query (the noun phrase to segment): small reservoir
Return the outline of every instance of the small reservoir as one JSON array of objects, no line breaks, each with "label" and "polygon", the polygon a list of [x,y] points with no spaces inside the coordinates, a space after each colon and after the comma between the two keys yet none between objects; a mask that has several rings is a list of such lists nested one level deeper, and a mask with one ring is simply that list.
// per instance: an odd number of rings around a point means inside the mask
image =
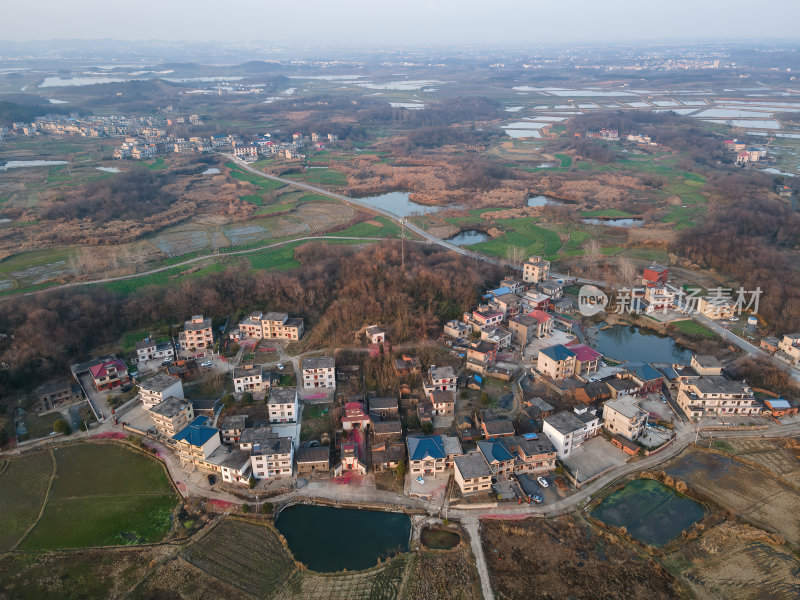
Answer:
[{"label": "small reservoir", "polygon": [[636,326],[630,325],[615,325],[599,329],[593,328],[588,330],[590,345],[603,355],[619,361],[652,363],[653,362],[688,364],[691,358],[691,351],[675,342],[671,337],[643,330]]},{"label": "small reservoir", "polygon": [[353,509],[344,509],[313,505],[293,505],[281,511],[276,521],[276,527],[285,538],[294,557],[313,571],[322,572],[350,571],[367,569],[377,564],[379,559],[383,560],[408,550],[411,530],[411,520],[406,514]]}]

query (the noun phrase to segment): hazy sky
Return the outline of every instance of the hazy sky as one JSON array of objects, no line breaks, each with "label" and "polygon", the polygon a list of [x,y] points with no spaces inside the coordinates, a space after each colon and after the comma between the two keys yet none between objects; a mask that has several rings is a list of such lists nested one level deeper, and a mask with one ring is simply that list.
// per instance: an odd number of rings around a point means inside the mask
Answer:
[{"label": "hazy sky", "polygon": [[427,45],[436,44],[493,45],[683,40],[800,39],[800,0],[359,0],[236,0],[228,2],[199,0],[0,0],[0,38],[18,41],[50,39],[86,38],[243,41],[272,39],[277,43],[294,42],[302,46],[353,45]]}]

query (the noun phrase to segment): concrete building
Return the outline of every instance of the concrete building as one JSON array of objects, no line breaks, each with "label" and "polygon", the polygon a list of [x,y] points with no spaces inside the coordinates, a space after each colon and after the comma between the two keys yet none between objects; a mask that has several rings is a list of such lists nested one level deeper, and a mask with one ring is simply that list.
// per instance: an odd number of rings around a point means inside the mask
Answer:
[{"label": "concrete building", "polygon": [[706,296],[698,298],[697,305],[697,311],[702,314],[712,319],[729,319],[735,315],[737,311],[736,303],[732,298],[721,296]]},{"label": "concrete building", "polygon": [[564,411],[544,418],[542,432],[549,438],[556,450],[558,458],[562,460],[568,457],[574,448],[580,445],[587,439],[595,435],[599,428],[599,418],[593,413],[583,409],[580,413]]},{"label": "concrete building", "polygon": [[568,347],[575,355],[575,367],[574,374],[586,377],[597,371],[599,367],[599,362],[602,356],[599,352],[584,344],[579,344]]},{"label": "concrete building", "polygon": [[527,434],[523,435],[504,438],[505,443],[515,456],[514,471],[518,473],[531,473],[538,474],[554,471],[557,452],[555,447],[546,435]]},{"label": "concrete building", "polygon": [[322,357],[304,358],[302,362],[302,379],[304,388],[317,388],[334,389],[336,385],[335,382],[335,361],[333,357],[322,356]]},{"label": "concrete building", "polygon": [[454,369],[449,366],[438,366],[432,365],[429,369],[427,380],[423,384],[424,392],[429,396],[434,390],[452,391],[456,391],[457,381]]},{"label": "concrete building", "polygon": [[513,454],[503,439],[497,439],[495,440],[478,440],[477,445],[478,451],[482,454],[493,476],[513,473],[515,460]]},{"label": "concrete building", "polygon": [[406,438],[409,461],[409,471],[412,476],[423,475],[439,475],[445,473],[447,462],[447,457],[441,435],[432,435],[430,436],[410,436]]},{"label": "concrete building", "polygon": [[263,367],[260,365],[246,364],[234,368],[233,378],[234,386],[234,391],[238,393],[260,391],[264,391],[266,387],[263,376]]},{"label": "concrete building", "polygon": [[761,409],[756,402],[751,388],[741,382],[729,380],[722,376],[704,376],[679,385],[677,403],[688,417],[696,419],[706,415],[754,415],[760,413]]},{"label": "concrete building", "polygon": [[149,411],[155,427],[158,432],[165,436],[171,437],[188,425],[195,417],[192,403],[186,400],[173,397],[169,397],[153,407]]},{"label": "concrete building", "polygon": [[189,464],[202,469],[213,471],[219,471],[218,466],[208,461],[208,457],[221,445],[221,441],[218,429],[207,425],[208,419],[202,416],[197,417],[172,438],[176,443],[176,449],[180,460],[183,465]]},{"label": "concrete building", "polygon": [[243,431],[246,427],[246,423],[247,419],[246,415],[232,415],[224,417],[220,428],[223,442],[227,444],[239,444],[240,437]]},{"label": "concrete building", "polygon": [[463,455],[455,457],[454,462],[454,479],[463,495],[468,495],[483,492],[488,492],[491,487],[491,472],[483,454],[477,451],[473,451]]},{"label": "concrete building", "polygon": [[298,411],[298,396],[296,387],[275,387],[270,390],[266,403],[268,407],[270,423],[288,423],[297,421]]},{"label": "concrete building", "polygon": [[194,315],[191,319],[185,322],[183,331],[179,334],[179,340],[181,348],[191,350],[213,346],[213,341],[212,322],[210,318],[204,318],[203,315]]},{"label": "concrete building", "polygon": [[366,328],[366,336],[369,343],[375,345],[384,344],[386,335],[384,330],[379,327],[375,326],[371,326]]},{"label": "concrete building", "polygon": [[643,410],[635,398],[629,396],[605,402],[603,406],[603,427],[613,434],[618,434],[630,441],[634,441],[640,437],[645,430],[647,424],[649,413]]},{"label": "concrete building", "polygon": [[292,476],[293,471],[293,463],[294,451],[292,439],[288,437],[280,437],[274,436],[254,441],[250,450],[251,468],[255,479],[268,479],[278,477]]},{"label": "concrete building", "polygon": [[36,392],[37,396],[37,402],[33,409],[38,413],[45,412],[78,402],[84,401],[85,397],[78,383],[70,381],[64,380],[50,382],[39,387]]},{"label": "concrete building", "polygon": [[448,416],[452,417],[454,413],[455,401],[455,391],[433,390],[429,396],[432,406],[432,416]]},{"label": "concrete building", "polygon": [[330,451],[329,447],[320,445],[315,447],[299,447],[296,453],[296,460],[299,474],[330,471]]},{"label": "concrete building", "polygon": [[570,377],[575,373],[576,354],[562,344],[558,344],[539,351],[537,362],[537,371],[554,380],[559,380]]},{"label": "concrete building", "polygon": [[693,355],[690,362],[690,367],[700,376],[715,376],[722,375],[722,364],[717,358],[712,355]]},{"label": "concrete building", "polygon": [[550,262],[542,259],[540,256],[531,256],[523,266],[523,281],[527,283],[532,283],[536,284],[540,283],[548,278],[550,274]]},{"label": "concrete building", "polygon": [[175,351],[171,342],[167,341],[158,343],[149,339],[137,342],[135,347],[138,361],[143,362],[151,360],[159,360],[174,359],[175,355]]},{"label": "concrete building", "polygon": [[182,383],[180,379],[163,373],[158,373],[153,377],[144,381],[139,383],[139,392],[144,408],[149,410],[162,402],[169,397],[173,397],[179,399],[185,399]]},{"label": "concrete building", "polygon": [[94,387],[99,391],[108,390],[125,385],[130,382],[130,377],[125,362],[114,357],[107,357],[96,361],[88,368]]}]

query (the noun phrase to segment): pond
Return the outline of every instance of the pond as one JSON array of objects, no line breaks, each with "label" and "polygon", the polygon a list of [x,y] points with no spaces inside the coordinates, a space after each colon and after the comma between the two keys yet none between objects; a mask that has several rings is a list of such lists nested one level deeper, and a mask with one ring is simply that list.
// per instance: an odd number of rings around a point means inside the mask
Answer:
[{"label": "pond", "polygon": [[[542,195],[535,195],[537,196],[532,196],[528,199],[527,204],[528,207],[542,207],[548,205],[552,206],[559,205],[563,204],[563,202],[554,198]],[[538,165],[538,168],[543,168],[543,165]],[[552,164],[549,164],[548,167],[553,166]]]},{"label": "pond", "polygon": [[467,230],[447,239],[448,242],[457,245],[462,246],[474,244],[486,241],[489,239],[489,235],[484,232],[476,230]]},{"label": "pond", "polygon": [[399,513],[337,508],[312,505],[293,505],[281,511],[276,522],[277,529],[286,538],[289,548],[297,559],[313,571],[326,572],[362,570],[374,566],[378,561],[408,550],[411,527],[410,517]]},{"label": "pond", "polygon": [[646,479],[639,479],[633,481],[620,490],[612,493],[591,512],[591,516],[609,525],[616,527],[625,527],[627,531],[634,539],[652,546],[662,546],[679,535],[686,529],[703,518],[706,509],[699,503],[654,480]]},{"label": "pond", "polygon": [[426,547],[431,549],[444,550],[455,548],[460,543],[461,539],[460,535],[456,532],[438,528],[426,527],[422,529],[420,537],[422,544]]},{"label": "pond", "polygon": [[584,218],[580,220],[585,224],[596,225],[611,226],[628,228],[631,227],[638,227],[642,225],[643,219],[625,218],[608,219],[594,218]]},{"label": "pond", "polygon": [[455,207],[431,206],[423,205],[409,200],[409,193],[396,191],[374,196],[359,198],[357,199],[371,205],[391,212],[398,216],[403,217],[414,215],[434,213],[446,209]]},{"label": "pond", "polygon": [[614,325],[603,329],[593,328],[588,331],[591,346],[604,355],[619,361],[641,362],[650,363],[655,362],[688,364],[692,355],[691,351],[676,343],[674,339],[631,325]]}]

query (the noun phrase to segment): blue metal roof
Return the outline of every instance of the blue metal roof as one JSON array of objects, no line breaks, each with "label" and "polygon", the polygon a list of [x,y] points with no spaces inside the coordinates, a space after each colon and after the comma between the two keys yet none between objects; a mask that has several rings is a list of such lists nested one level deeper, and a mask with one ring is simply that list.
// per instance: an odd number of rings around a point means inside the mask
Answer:
[{"label": "blue metal roof", "polygon": [[440,459],[447,458],[445,453],[441,436],[437,435],[430,436],[408,437],[407,442],[408,452],[410,460],[423,460],[427,458]]},{"label": "blue metal roof", "polygon": [[575,357],[575,353],[570,350],[565,346],[560,344],[545,348],[540,351],[553,360],[560,361],[565,360],[572,357]]},{"label": "blue metal roof", "polygon": [[485,440],[477,441],[478,448],[481,452],[488,463],[509,461],[507,460],[513,460],[513,455],[503,441]]},{"label": "blue metal roof", "polygon": [[661,373],[646,363],[639,363],[631,362],[622,364],[621,366],[642,381],[649,381],[664,377]]},{"label": "blue metal roof", "polygon": [[173,439],[177,441],[185,441],[193,446],[201,447],[220,431],[216,428],[205,425],[207,418],[201,416],[196,418],[183,429],[173,436]]},{"label": "blue metal roof", "polygon": [[790,405],[788,401],[783,399],[768,399],[767,401],[772,408],[777,409],[789,409]]}]

